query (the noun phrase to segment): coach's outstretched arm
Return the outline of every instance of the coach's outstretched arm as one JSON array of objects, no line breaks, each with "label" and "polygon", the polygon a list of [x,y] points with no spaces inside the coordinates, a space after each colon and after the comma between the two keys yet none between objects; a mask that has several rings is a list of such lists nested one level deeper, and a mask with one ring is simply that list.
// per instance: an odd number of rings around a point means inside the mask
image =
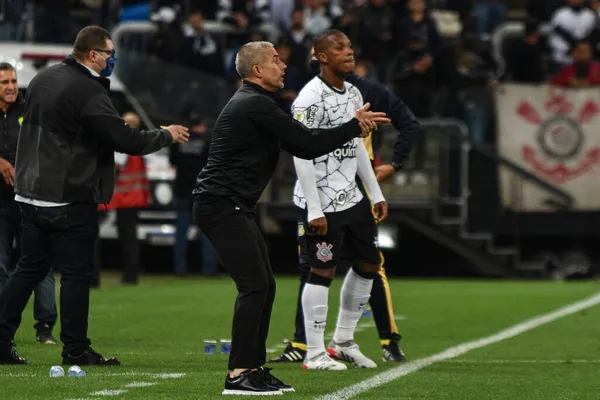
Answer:
[{"label": "coach's outstretched arm", "polygon": [[83,122],[90,131],[97,135],[101,143],[118,152],[133,155],[143,155],[153,153],[173,143],[182,143],[187,141],[189,137],[188,129],[181,126],[173,126],[163,129],[149,130],[145,131],[130,127],[120,116],[115,109],[107,93],[100,93],[89,99],[82,111]]},{"label": "coach's outstretched arm", "polygon": [[332,129],[309,129],[285,113],[278,107],[274,107],[274,101],[266,97],[257,97],[253,103],[252,108],[249,112],[252,120],[269,134],[279,137],[282,143],[282,148],[297,157],[305,159],[313,159],[333,151],[352,139],[361,136],[377,125],[391,122],[384,114],[367,111],[370,104],[367,104],[356,113],[355,118],[340,126]]}]

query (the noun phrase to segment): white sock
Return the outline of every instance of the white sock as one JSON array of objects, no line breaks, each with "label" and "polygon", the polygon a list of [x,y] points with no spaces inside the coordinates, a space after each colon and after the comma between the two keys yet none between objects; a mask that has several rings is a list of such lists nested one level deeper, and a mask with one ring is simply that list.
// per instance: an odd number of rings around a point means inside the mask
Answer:
[{"label": "white sock", "polygon": [[365,307],[369,300],[373,283],[373,279],[366,279],[360,276],[350,268],[345,278],[341,289],[340,298],[340,308],[336,328],[333,339],[338,344],[354,340],[354,333],[359,320]]},{"label": "white sock", "polygon": [[302,299],[302,306],[304,315],[307,351],[306,359],[311,359],[325,351],[324,338],[324,333],[326,325],[328,306],[328,298],[329,288],[324,286],[307,283],[304,288]]}]

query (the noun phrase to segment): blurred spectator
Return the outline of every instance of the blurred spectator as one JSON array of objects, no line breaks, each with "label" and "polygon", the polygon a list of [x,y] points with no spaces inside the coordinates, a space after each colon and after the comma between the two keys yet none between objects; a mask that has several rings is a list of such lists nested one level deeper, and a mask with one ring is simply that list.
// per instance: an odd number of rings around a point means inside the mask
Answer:
[{"label": "blurred spectator", "polygon": [[[176,201],[176,241],[173,249],[174,271],[178,276],[186,275],[188,268],[187,254],[188,244],[188,232],[190,223],[192,219],[192,198],[191,193],[196,184],[196,178],[199,172],[207,163],[211,137],[211,132],[205,121],[197,116],[192,116],[190,123],[190,137],[188,142],[183,144],[176,144],[171,147],[170,162],[176,169],[175,187],[174,189]],[[203,275],[214,275],[216,269],[214,249],[206,237],[202,233],[199,238],[200,244],[202,271]]]},{"label": "blurred spectator", "polygon": [[297,1],[295,0],[272,0],[270,8],[272,20],[280,31],[285,32],[289,31],[292,26],[293,11],[295,10]]},{"label": "blurred spectator", "polygon": [[584,0],[568,0],[568,5],[558,9],[553,15],[550,22],[551,27],[553,31],[549,39],[549,44],[551,52],[552,70],[556,71],[573,61],[569,55],[569,49],[579,41],[591,34],[597,22],[597,18],[594,12],[584,6]]},{"label": "blurred spectator", "polygon": [[388,0],[388,2],[389,6],[393,9],[395,14],[398,19],[402,19],[408,15],[407,5],[407,1],[405,0]]},{"label": "blurred spectator", "polygon": [[539,23],[534,20],[527,22],[524,36],[517,41],[509,50],[507,61],[508,73],[508,78],[513,81],[517,82],[532,83],[542,83],[545,79],[545,74],[543,50],[540,40]]},{"label": "blurred spectator", "polygon": [[188,67],[220,76],[223,76],[225,72],[223,61],[223,54],[217,39],[213,38],[209,32],[205,31],[204,26],[204,17],[201,11],[197,9],[191,11],[187,23],[183,25],[184,38],[181,50],[181,64]]},{"label": "blurred spectator", "polygon": [[[116,224],[123,269],[121,279],[122,284],[137,285],[140,266],[140,245],[137,234],[139,220],[137,211],[148,207],[150,203],[150,185],[146,175],[146,164],[143,156],[136,156],[115,152],[114,155],[116,172],[116,176],[114,193],[109,204],[105,207],[99,205],[99,225],[107,216],[105,211],[116,210]],[[92,287],[96,288],[100,287],[100,274],[102,263],[102,241],[99,235],[96,240],[95,259],[95,264],[92,276]],[[128,112],[122,115],[123,120],[130,126],[136,128],[141,128],[141,120],[135,112]]]},{"label": "blurred spectator", "polygon": [[168,7],[161,7],[156,12],[151,15],[151,20],[157,25],[157,31],[154,36],[153,40],[149,47],[149,51],[152,58],[157,58],[172,63],[177,63],[183,39],[183,34],[181,29],[181,25],[179,17],[175,9]]},{"label": "blurred spectator", "polygon": [[373,67],[371,62],[369,60],[361,59],[356,60],[355,75],[366,78],[374,80],[378,79],[376,78],[376,72]]},{"label": "blurred spectator", "polygon": [[[150,17],[150,1],[146,0],[121,0],[120,3],[121,7],[120,14],[120,22],[137,21],[148,21]],[[109,3],[110,1],[105,0],[104,3]]]},{"label": "blurred spectator", "polygon": [[563,86],[572,87],[581,87],[596,86],[600,85],[600,63],[592,60],[592,47],[588,41],[584,40],[576,44],[571,52],[573,63],[564,67],[557,76],[552,78],[552,83]]},{"label": "blurred spectator", "polygon": [[475,0],[475,13],[477,26],[477,30],[480,40],[489,40],[490,34],[498,27],[506,21],[508,7],[507,0]]},{"label": "blurred spectator", "polygon": [[593,48],[593,57],[595,61],[600,61],[600,0],[592,0],[590,3],[590,7],[594,13],[596,17],[596,23],[592,32],[589,37],[590,43]]},{"label": "blurred spectator", "polygon": [[387,0],[369,0],[367,4],[362,8],[359,41],[361,51],[360,53],[361,57],[367,58],[375,64],[378,72],[378,80],[385,81],[386,72],[397,48],[398,22],[397,18],[392,8],[387,4]]},{"label": "blurred spectator", "polygon": [[[363,8],[366,4],[366,0],[364,5],[359,6],[353,0],[348,0],[346,1],[351,4],[345,4],[343,8],[343,14],[336,24],[338,29],[343,32],[348,36],[352,43],[358,44],[360,41],[360,31],[361,13]],[[357,45],[355,48],[355,56],[360,55],[360,49]]]},{"label": "blurred spectator", "polygon": [[[430,118],[432,114],[432,99],[435,88],[435,77],[432,65],[432,58],[429,54],[426,44],[417,32],[409,37],[406,48],[398,54],[392,62],[389,72],[389,80],[395,94],[400,97],[418,118]],[[414,152],[416,172],[413,177],[415,184],[427,184],[427,179],[424,169],[425,165],[427,136],[422,133],[417,141]]]},{"label": "blurred spectator", "polygon": [[333,3],[329,0],[304,0],[305,5],[304,12],[304,25],[312,37],[316,37],[321,33],[328,29],[335,28],[343,14],[343,10],[338,5]]},{"label": "blurred spectator", "polygon": [[207,20],[215,20],[217,19],[216,15],[218,10],[218,0],[190,0],[190,4],[193,9],[199,9]]},{"label": "blurred spectator", "polygon": [[368,65],[365,62],[357,61],[354,74],[360,77],[364,78],[368,78],[369,74],[369,69]]},{"label": "blurred spectator", "polygon": [[44,0],[35,2],[35,30],[34,41],[44,43],[69,44],[73,43],[77,32],[79,28],[75,26],[74,22],[70,14],[71,9],[76,8],[76,2],[68,2],[61,0]]},{"label": "blurred spectator", "polygon": [[526,9],[529,18],[537,19],[539,21],[544,22],[548,22],[551,18],[555,11],[566,4],[566,0],[528,0]]},{"label": "blurred spectator", "polygon": [[460,20],[463,25],[466,25],[471,15],[473,6],[473,0],[446,0],[446,8],[459,14]]},{"label": "blurred spectator", "polygon": [[424,44],[429,55],[434,58],[439,51],[440,41],[440,36],[435,21],[431,18],[426,10],[426,4],[425,0],[408,0],[408,6],[409,14],[399,22],[399,33],[400,47],[405,49],[408,39],[415,36],[419,37],[420,42]]},{"label": "blurred spectator", "polygon": [[288,66],[292,65],[297,68],[302,75],[304,80],[310,78],[310,72],[308,67],[310,59],[310,52],[313,42],[312,38],[305,29],[302,9],[295,9],[291,15],[291,29],[283,36],[281,41],[287,43],[290,47],[291,52],[289,59]]},{"label": "blurred spectator", "polygon": [[21,41],[24,39],[25,21],[25,1],[5,0],[0,0],[0,41]]},{"label": "blurred spectator", "polygon": [[487,142],[487,133],[489,125],[489,112],[492,107],[492,97],[487,89],[494,82],[490,71],[485,68],[485,63],[479,58],[477,54],[461,46],[456,55],[456,62],[452,69],[450,82],[453,89],[454,94],[453,98],[457,100],[458,110],[458,115],[467,125],[471,139],[476,143],[483,144]]},{"label": "blurred spectator", "polygon": [[304,83],[304,77],[300,70],[296,66],[289,64],[289,60],[291,53],[290,45],[284,42],[276,45],[276,50],[279,55],[280,60],[288,66],[284,78],[284,87],[281,93],[281,106],[286,112],[290,112],[293,101],[295,100]]},{"label": "blurred spectator", "polygon": [[233,26],[242,30],[256,29],[262,24],[271,20],[269,0],[219,0],[218,6],[217,19],[220,21]]},{"label": "blurred spectator", "polygon": [[230,59],[229,64],[227,68],[227,74],[229,77],[237,80],[239,77],[235,67],[235,60],[237,53],[242,46],[247,42],[254,41],[261,41],[265,40],[264,34],[259,31],[251,31],[248,35],[244,35],[244,37],[233,50]]}]

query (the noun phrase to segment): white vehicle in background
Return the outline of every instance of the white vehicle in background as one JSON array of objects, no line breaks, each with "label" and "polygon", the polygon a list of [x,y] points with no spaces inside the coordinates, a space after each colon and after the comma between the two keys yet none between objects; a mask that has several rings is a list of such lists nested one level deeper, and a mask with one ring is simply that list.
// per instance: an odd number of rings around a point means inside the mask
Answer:
[{"label": "white vehicle in background", "polygon": [[[176,173],[169,163],[168,150],[164,149],[156,153],[145,156],[148,174],[151,185],[151,195],[152,199],[150,208],[139,211],[140,222],[138,228],[138,239],[143,240],[155,245],[169,245],[174,243],[174,236],[175,232],[174,223],[175,214],[173,204],[174,200],[172,186]],[[29,83],[38,72],[43,69],[61,62],[71,51],[71,46],[6,42],[0,42],[0,62],[7,62],[16,67],[20,96],[24,96]],[[139,115],[144,126],[149,129],[155,129],[155,126],[141,106],[117,77],[111,75],[110,97],[117,111],[121,114],[128,111],[134,111]],[[114,211],[110,211],[100,228],[100,238],[105,239],[117,239],[117,234]],[[197,228],[191,227],[188,237],[195,237]]]}]

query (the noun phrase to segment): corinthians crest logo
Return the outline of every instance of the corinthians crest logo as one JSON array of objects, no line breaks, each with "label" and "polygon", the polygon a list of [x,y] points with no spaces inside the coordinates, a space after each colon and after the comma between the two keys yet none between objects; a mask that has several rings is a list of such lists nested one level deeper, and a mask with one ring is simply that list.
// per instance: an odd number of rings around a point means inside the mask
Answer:
[{"label": "corinthians crest logo", "polygon": [[545,109],[552,115],[544,120],[540,114],[528,101],[521,102],[517,108],[518,115],[527,122],[538,127],[536,138],[538,146],[527,144],[522,145],[521,153],[523,160],[539,173],[557,183],[563,183],[584,174],[600,162],[600,147],[585,147],[585,136],[583,130],[587,124],[593,123],[600,113],[600,106],[591,99],[586,102],[577,111],[567,95],[560,92],[550,92],[550,98],[545,103]]},{"label": "corinthians crest logo", "polygon": [[332,249],[333,245],[323,242],[321,243],[316,245],[317,247],[317,257],[320,261],[325,262],[332,260],[333,255],[331,249]]}]

